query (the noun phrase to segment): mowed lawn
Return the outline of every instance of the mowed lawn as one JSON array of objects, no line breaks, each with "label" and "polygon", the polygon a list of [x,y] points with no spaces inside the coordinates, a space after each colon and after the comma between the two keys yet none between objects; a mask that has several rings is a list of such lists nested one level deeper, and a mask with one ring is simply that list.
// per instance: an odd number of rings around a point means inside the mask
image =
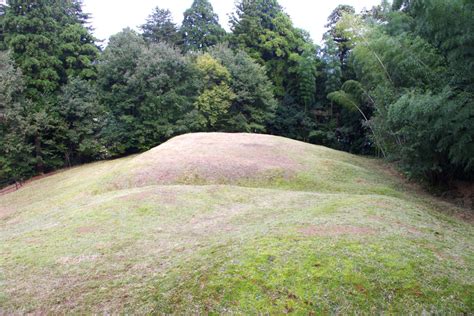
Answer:
[{"label": "mowed lawn", "polygon": [[72,169],[32,182],[16,192],[0,196],[0,314],[45,313],[161,313],[194,314],[202,313],[343,314],[358,312],[365,314],[400,313],[474,314],[474,230],[471,222],[459,219],[459,214],[469,212],[429,196],[404,181],[382,162],[278,137],[263,135],[210,133],[179,136],[146,153],[118,160],[95,163]]}]

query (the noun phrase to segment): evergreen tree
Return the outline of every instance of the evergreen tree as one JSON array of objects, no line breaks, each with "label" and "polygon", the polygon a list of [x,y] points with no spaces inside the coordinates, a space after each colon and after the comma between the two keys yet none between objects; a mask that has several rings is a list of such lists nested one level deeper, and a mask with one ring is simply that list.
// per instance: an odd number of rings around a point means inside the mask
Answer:
[{"label": "evergreen tree", "polygon": [[22,71],[24,75],[26,98],[31,101],[25,111],[18,112],[25,115],[24,119],[29,123],[34,136],[30,140],[35,149],[35,157],[37,173],[60,166],[64,164],[63,155],[64,145],[59,140],[60,123],[57,106],[57,96],[62,85],[66,83],[69,75],[90,78],[95,76],[94,64],[98,51],[94,44],[94,40],[86,26],[88,16],[82,12],[81,3],[77,0],[41,0],[33,2],[25,0],[9,0],[3,22],[5,41],[12,54],[13,59]]},{"label": "evergreen tree", "polygon": [[104,132],[104,142],[113,155],[139,151],[134,137],[127,137],[135,132],[136,124],[134,121],[138,114],[137,102],[139,104],[139,97],[132,86],[129,83],[137,67],[138,60],[142,55],[146,45],[144,39],[131,29],[127,28],[121,32],[110,37],[109,43],[100,58],[98,72],[98,82],[101,102],[106,108],[107,113],[106,118],[106,126]]},{"label": "evergreen tree", "polygon": [[211,3],[207,0],[194,0],[192,5],[184,14],[184,19],[180,30],[183,40],[183,46],[185,51],[193,51],[202,49],[213,46],[223,41],[226,34],[225,30],[219,25],[218,16],[213,10]]},{"label": "evergreen tree", "polygon": [[7,185],[13,182],[20,182],[33,174],[34,168],[34,161],[32,155],[32,147],[27,141],[29,130],[28,122],[21,114],[22,109],[27,101],[23,97],[23,91],[24,87],[23,78],[20,70],[16,68],[8,53],[6,52],[0,52],[0,187]]},{"label": "evergreen tree", "polygon": [[103,157],[103,152],[100,138],[104,119],[104,112],[103,108],[99,103],[95,84],[90,81],[72,77],[69,81],[67,85],[63,86],[59,99],[58,109],[60,114],[63,132],[62,134],[62,142],[66,148],[64,152],[66,164],[69,166],[94,160]]},{"label": "evergreen tree", "polygon": [[0,51],[6,50],[7,48],[4,37],[4,18],[6,11],[6,7],[4,4],[0,4]]},{"label": "evergreen tree", "polygon": [[263,51],[259,44],[259,37],[263,35],[266,30],[274,28],[274,21],[283,11],[277,0],[243,0],[236,3],[236,10],[231,16],[230,22],[232,31],[231,41],[233,45],[248,52],[251,57],[252,57],[262,64],[269,58],[263,55]]},{"label": "evergreen tree", "polygon": [[[315,101],[318,60],[316,47],[312,42],[307,33],[294,27],[291,20],[276,0],[241,0],[236,7],[236,12],[231,16],[232,35],[231,42],[233,47],[242,49],[264,66],[275,87],[275,94],[280,101],[277,109],[275,121],[270,125],[270,130],[275,133],[299,139],[307,139],[310,131],[313,127],[311,113],[315,105]],[[295,121],[294,116],[302,118]],[[293,124],[300,126],[289,126]]]},{"label": "evergreen tree", "polygon": [[233,47],[242,49],[247,52],[261,64],[264,65],[276,88],[276,93],[279,97],[283,97],[287,87],[285,82],[289,56],[292,52],[296,52],[298,44],[296,41],[298,35],[295,31],[290,20],[276,0],[243,0],[237,4],[236,9],[231,18],[232,34],[231,42]]},{"label": "evergreen tree", "polygon": [[100,52],[95,44],[95,39],[88,29],[80,24],[76,23],[65,26],[59,36],[60,45],[59,48],[60,59],[64,68],[63,77],[65,74],[66,78],[62,77],[62,83],[68,81],[68,78],[74,78],[76,77],[87,80],[96,79],[97,71],[95,64]]},{"label": "evergreen tree", "polygon": [[1,81],[0,90],[0,95],[2,96],[0,99],[0,114],[4,119],[5,113],[11,106],[21,93],[23,88],[23,79],[20,70],[16,68],[8,52],[0,52],[0,83]]},{"label": "evergreen tree", "polygon": [[173,21],[171,13],[169,10],[156,7],[146,21],[146,23],[141,26],[142,34],[146,41],[153,43],[165,42],[171,45],[176,45],[180,44],[180,35],[178,29],[176,25]]},{"label": "evergreen tree", "polygon": [[61,1],[57,0],[40,0],[33,3],[25,0],[9,0],[4,20],[5,41],[13,53],[13,58],[25,75],[28,96],[38,102],[44,98],[44,94],[49,94],[58,91],[61,85],[67,81],[68,72],[84,72],[85,78],[92,75],[86,70],[93,69],[93,61],[97,58],[98,50],[94,45],[94,39],[85,25],[87,17],[82,11],[78,0]]}]

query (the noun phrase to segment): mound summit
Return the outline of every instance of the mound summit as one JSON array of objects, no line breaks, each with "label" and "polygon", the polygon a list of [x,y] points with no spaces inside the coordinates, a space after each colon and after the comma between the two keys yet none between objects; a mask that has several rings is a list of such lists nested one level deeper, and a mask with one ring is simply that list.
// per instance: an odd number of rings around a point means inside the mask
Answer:
[{"label": "mound summit", "polygon": [[308,146],[303,143],[269,135],[247,134],[197,133],[176,137],[153,149],[134,158],[130,163],[130,171],[123,175],[136,185],[155,184],[170,184],[195,180],[210,183],[224,183],[237,182],[243,179],[255,179],[271,175],[279,175],[288,177],[304,169],[304,164],[295,157],[299,153],[303,153]]},{"label": "mound summit", "polygon": [[371,172],[366,160],[327,148],[276,136],[258,134],[236,133],[195,133],[175,137],[165,143],[131,159],[123,169],[110,181],[113,188],[129,188],[153,185],[188,184],[229,184],[270,187],[286,185],[318,188],[322,190],[332,189],[345,190],[341,188],[331,187],[327,188],[329,179],[336,186],[345,186],[352,181],[361,185],[376,185],[376,181],[371,181]]}]

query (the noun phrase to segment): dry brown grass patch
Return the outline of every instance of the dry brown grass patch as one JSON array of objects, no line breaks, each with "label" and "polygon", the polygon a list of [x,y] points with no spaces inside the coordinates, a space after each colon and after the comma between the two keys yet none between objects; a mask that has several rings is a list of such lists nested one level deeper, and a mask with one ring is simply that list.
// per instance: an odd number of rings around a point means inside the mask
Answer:
[{"label": "dry brown grass patch", "polygon": [[0,220],[5,220],[12,216],[15,212],[15,210],[11,209],[12,208],[0,207]]},{"label": "dry brown grass patch", "polygon": [[247,134],[197,133],[177,137],[133,159],[130,163],[130,170],[126,170],[113,182],[117,187],[143,186],[155,184],[194,183],[233,183],[243,179],[250,179],[271,178],[275,176],[289,178],[297,172],[303,169],[303,165],[292,157],[294,153],[301,153],[307,145],[298,142],[267,135]]},{"label": "dry brown grass patch", "polygon": [[88,234],[97,232],[99,230],[98,227],[92,226],[84,226],[76,229],[76,233],[81,234]]}]

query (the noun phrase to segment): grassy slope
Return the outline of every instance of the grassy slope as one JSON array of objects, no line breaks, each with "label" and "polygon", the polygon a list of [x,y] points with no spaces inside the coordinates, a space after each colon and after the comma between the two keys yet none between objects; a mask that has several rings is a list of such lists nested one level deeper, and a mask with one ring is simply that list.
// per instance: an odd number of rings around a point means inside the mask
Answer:
[{"label": "grassy slope", "polygon": [[[47,312],[165,312],[188,313],[204,312],[283,313],[292,312],[345,313],[357,310],[370,313],[387,312],[436,312],[474,313],[474,232],[472,225],[445,214],[452,206],[415,192],[389,173],[380,162],[310,145],[297,144],[304,149],[290,153],[293,159],[311,166],[290,179],[278,176],[207,183],[205,180],[187,176],[174,184],[120,187],[113,190],[110,184],[137,165],[134,157],[83,166],[36,181],[17,192],[0,197],[0,313]],[[279,138],[273,139],[282,148],[295,142]]]}]

